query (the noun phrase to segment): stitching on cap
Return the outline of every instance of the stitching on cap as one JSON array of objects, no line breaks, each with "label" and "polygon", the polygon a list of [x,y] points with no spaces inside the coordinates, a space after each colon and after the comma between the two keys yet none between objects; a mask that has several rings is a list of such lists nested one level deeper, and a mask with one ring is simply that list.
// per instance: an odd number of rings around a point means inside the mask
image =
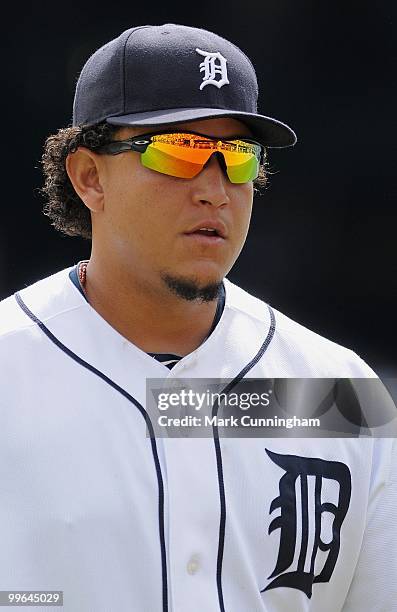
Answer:
[{"label": "stitching on cap", "polygon": [[75,94],[74,96],[72,114],[72,125],[79,125],[82,123],[77,121],[77,106],[76,104],[80,95],[81,84],[82,80],[81,78],[86,69],[91,62],[93,55],[100,49],[106,45],[102,45],[99,49],[93,51],[84,64],[81,69],[77,77],[76,82]]},{"label": "stitching on cap", "polygon": [[123,89],[122,93],[123,99],[123,114],[125,114],[126,96],[125,97],[126,87],[126,75],[125,64],[126,46],[128,41],[132,34],[139,30],[147,28],[154,27],[155,26],[149,25],[143,25],[145,26],[140,26],[133,29],[129,34],[126,39],[124,43],[123,54],[123,62],[122,73],[123,71],[122,80],[122,85]]}]

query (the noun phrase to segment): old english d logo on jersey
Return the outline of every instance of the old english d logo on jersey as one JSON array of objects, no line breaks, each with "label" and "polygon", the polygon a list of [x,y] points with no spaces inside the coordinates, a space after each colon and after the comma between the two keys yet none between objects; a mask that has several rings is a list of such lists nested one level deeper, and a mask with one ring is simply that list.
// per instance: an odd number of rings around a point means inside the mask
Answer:
[{"label": "old english d logo on jersey", "polygon": [[[201,91],[205,86],[210,84],[220,88],[224,85],[229,84],[226,62],[227,62],[226,58],[222,56],[220,52],[215,52],[217,53],[203,51],[197,48],[195,51],[204,57],[204,61],[200,63],[200,72],[204,72],[203,81],[200,86]],[[219,75],[219,79],[215,78]]]},{"label": "old english d logo on jersey", "polygon": [[[275,568],[269,578],[275,578],[261,592],[279,587],[288,587],[301,590],[311,599],[313,583],[329,582],[331,578],[338,556],[340,547],[340,530],[349,506],[351,493],[351,476],[349,468],[344,463],[314,458],[278,454],[265,449],[271,460],[285,471],[279,482],[279,496],[272,501],[270,508],[270,514],[277,508],[281,508],[281,514],[270,523],[269,534],[280,528],[279,552]],[[339,483],[339,497],[337,505],[321,498],[324,479],[330,479]],[[322,514],[326,512],[333,514],[332,539],[326,543],[322,540],[321,525]],[[328,553],[320,572],[315,576],[315,564],[318,550]],[[309,499],[308,477],[313,477],[315,487],[311,489],[313,499]],[[300,498],[299,509],[296,492],[296,484],[300,489]],[[298,517],[301,523],[298,531]],[[314,512],[309,512],[309,508],[314,508]]]}]

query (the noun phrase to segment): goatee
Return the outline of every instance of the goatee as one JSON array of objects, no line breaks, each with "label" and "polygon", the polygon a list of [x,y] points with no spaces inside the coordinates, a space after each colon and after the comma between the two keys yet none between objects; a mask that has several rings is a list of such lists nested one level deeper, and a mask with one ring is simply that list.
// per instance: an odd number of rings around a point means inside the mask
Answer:
[{"label": "goatee", "polygon": [[222,281],[220,281],[209,283],[201,287],[196,280],[174,277],[164,272],[161,277],[164,282],[170,290],[173,293],[182,299],[189,301],[211,302],[218,298],[222,284]]}]

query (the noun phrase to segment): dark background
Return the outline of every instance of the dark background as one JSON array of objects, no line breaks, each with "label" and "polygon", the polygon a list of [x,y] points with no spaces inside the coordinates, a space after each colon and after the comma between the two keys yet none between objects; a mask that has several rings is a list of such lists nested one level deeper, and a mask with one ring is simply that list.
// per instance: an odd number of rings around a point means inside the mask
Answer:
[{"label": "dark background", "polygon": [[394,174],[396,133],[393,124],[396,111],[393,84],[395,80],[394,34],[396,26],[395,0],[377,2],[269,0],[250,2],[187,1],[180,3],[168,1],[161,4],[124,2],[60,4],[46,2],[16,5],[3,24],[2,89],[7,106],[3,112],[2,219],[0,230],[0,299],[45,276],[89,256],[89,242],[59,235],[41,213],[43,201],[37,190],[41,184],[40,157],[45,137],[70,124],[75,83],[82,65],[94,50],[129,27],[145,23],[158,24],[171,22],[207,28],[235,42],[250,56],[257,70],[260,92],[259,111],[289,123],[298,134],[298,144],[291,149],[269,150],[273,171],[270,188],[255,202],[252,225],[246,246],[229,278],[313,330],[356,351],[381,374],[396,376],[397,360],[395,351],[397,266],[395,231],[397,216]]}]

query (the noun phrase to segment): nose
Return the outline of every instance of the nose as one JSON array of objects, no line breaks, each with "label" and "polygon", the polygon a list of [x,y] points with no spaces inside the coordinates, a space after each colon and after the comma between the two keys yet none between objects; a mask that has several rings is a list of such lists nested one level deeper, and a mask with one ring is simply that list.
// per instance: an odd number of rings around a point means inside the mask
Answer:
[{"label": "nose", "polygon": [[216,207],[219,207],[230,203],[230,200],[227,189],[228,181],[225,170],[225,164],[222,154],[214,153],[207,162],[202,170],[192,181],[193,198],[194,202],[202,204],[209,204]]}]

